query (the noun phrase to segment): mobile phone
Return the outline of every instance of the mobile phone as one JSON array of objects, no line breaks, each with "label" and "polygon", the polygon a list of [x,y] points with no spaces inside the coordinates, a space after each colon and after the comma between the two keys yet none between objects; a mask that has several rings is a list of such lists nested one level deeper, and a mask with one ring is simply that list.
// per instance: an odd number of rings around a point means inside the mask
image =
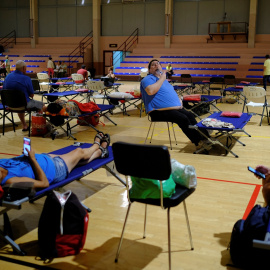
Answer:
[{"label": "mobile phone", "polygon": [[28,156],[28,153],[26,149],[28,149],[30,152],[31,148],[31,139],[26,137],[24,137],[23,146],[23,152],[25,156]]},{"label": "mobile phone", "polygon": [[248,167],[247,166],[248,170],[259,176],[264,179],[265,179],[265,175],[262,173],[258,171],[257,171],[253,168],[249,166]]}]

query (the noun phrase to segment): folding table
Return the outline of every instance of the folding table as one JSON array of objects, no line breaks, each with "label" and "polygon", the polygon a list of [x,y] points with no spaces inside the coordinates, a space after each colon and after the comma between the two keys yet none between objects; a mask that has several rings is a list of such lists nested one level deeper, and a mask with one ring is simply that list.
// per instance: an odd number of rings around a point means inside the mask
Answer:
[{"label": "folding table", "polygon": [[[251,137],[251,135],[247,133],[244,129],[245,125],[248,123],[252,116],[252,114],[244,113],[242,113],[241,117],[237,118],[238,117],[224,117],[220,116],[222,112],[216,112],[211,115],[207,118],[212,118],[225,122],[230,123],[234,126],[233,128],[219,127],[208,127],[202,124],[203,120],[198,123],[194,125],[189,126],[189,127],[197,130],[206,139],[209,143],[208,147],[211,147],[217,144],[224,148],[226,150],[226,154],[229,152],[235,156],[235,157],[239,157],[230,149],[231,144],[232,146],[233,141],[238,142],[242,145],[245,146],[245,144],[243,143],[234,136],[235,133],[241,132],[245,133],[248,137]],[[217,131],[215,135],[212,137],[207,137],[202,131],[204,130],[213,131]],[[194,154],[200,153],[201,152],[208,149],[204,148],[206,147],[202,147],[202,148],[194,152]],[[226,144],[224,145],[220,140],[225,137],[226,139]]]}]

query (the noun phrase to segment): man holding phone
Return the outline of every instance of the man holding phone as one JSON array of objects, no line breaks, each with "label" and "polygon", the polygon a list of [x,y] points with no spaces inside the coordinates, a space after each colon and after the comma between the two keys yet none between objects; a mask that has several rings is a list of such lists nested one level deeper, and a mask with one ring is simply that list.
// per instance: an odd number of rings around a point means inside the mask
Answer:
[{"label": "man holding phone", "polygon": [[264,165],[259,165],[254,169],[257,171],[265,175],[265,178],[262,178],[262,177],[255,174],[256,177],[260,179],[262,179],[262,193],[266,204],[269,205],[270,205],[270,167],[268,167]]}]

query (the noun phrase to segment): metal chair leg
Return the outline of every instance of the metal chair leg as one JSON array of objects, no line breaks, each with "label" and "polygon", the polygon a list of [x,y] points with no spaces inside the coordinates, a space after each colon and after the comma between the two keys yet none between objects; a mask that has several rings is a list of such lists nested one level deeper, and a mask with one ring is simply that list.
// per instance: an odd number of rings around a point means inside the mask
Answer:
[{"label": "metal chair leg", "polygon": [[167,222],[168,226],[167,224],[168,228],[168,254],[169,266],[169,270],[171,270],[171,243],[170,228],[170,208],[168,208],[167,211]]},{"label": "metal chair leg", "polygon": [[148,128],[148,132],[144,143],[145,145],[147,140],[152,124],[152,121],[150,124],[149,130]]},{"label": "metal chair leg", "polygon": [[167,122],[168,136],[169,134],[170,147],[172,151],[172,145],[171,140],[169,127],[169,123]]},{"label": "metal chair leg", "polygon": [[150,142],[151,144],[152,140],[153,134],[154,133],[155,125],[156,123],[154,121],[154,123],[151,135]]},{"label": "metal chair leg", "polygon": [[172,125],[172,127],[174,135],[176,146],[177,144],[177,142],[174,128],[173,123],[171,123]]},{"label": "metal chair leg", "polygon": [[125,219],[122,231],[120,240],[117,251],[115,259],[115,263],[119,262],[118,261],[118,259],[120,252],[120,250],[122,245],[123,237],[127,221],[131,205],[131,203],[129,203]]},{"label": "metal chair leg", "polygon": [[191,232],[190,225],[189,221],[188,216],[186,205],[185,200],[183,202],[184,208],[186,219],[187,226],[189,235],[190,242],[191,248],[191,250],[195,250],[194,249],[192,238]]},{"label": "metal chair leg", "polygon": [[146,228],[147,214],[147,204],[145,204],[145,212],[144,225],[144,229],[143,238],[146,238]]}]

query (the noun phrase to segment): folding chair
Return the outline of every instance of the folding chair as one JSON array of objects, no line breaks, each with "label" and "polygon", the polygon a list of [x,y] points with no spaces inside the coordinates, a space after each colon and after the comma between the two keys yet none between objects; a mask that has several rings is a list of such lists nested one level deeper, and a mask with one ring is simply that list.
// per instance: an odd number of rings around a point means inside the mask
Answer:
[{"label": "folding chair", "polygon": [[210,91],[213,90],[219,90],[222,95],[223,93],[222,94],[224,87],[224,78],[222,77],[211,77],[210,79],[209,90],[208,88],[208,93],[210,96]]},{"label": "folding chair", "polygon": [[3,113],[3,134],[4,136],[5,126],[5,119],[10,112],[13,126],[13,130],[15,133],[15,126],[16,126],[14,122],[13,113],[28,113],[29,117],[29,138],[31,134],[31,111],[36,111],[33,109],[31,110],[27,109],[27,101],[25,95],[22,91],[13,89],[14,90],[8,89],[10,90],[4,90],[0,91],[1,98],[4,112]]},{"label": "folding chair", "polygon": [[[158,122],[166,122],[167,124],[168,133],[169,137],[171,151],[172,149],[171,137],[170,133],[169,122],[165,121],[154,121],[152,120],[150,115],[148,115],[148,119],[150,122],[150,124],[147,135],[144,143],[145,145],[152,126],[152,124],[154,124],[153,127],[151,136],[150,140],[150,144],[151,143],[155,127],[155,124]],[[177,144],[177,142],[175,133],[173,125],[173,123],[171,123],[172,128],[175,140],[176,146]]]},{"label": "folding chair", "polygon": [[73,87],[74,86],[76,86],[78,88],[82,87],[85,83],[85,80],[82,74],[72,73],[74,74],[71,74],[72,79],[74,83]]},{"label": "folding chair", "polygon": [[[189,93],[193,90],[194,86],[192,79],[192,76],[189,74],[181,74],[180,79],[180,83],[181,83],[180,85],[177,85],[179,89],[179,86],[181,91],[180,95],[181,94],[186,93],[191,94]],[[182,84],[186,84],[188,85],[185,87],[181,87],[181,85]]]},{"label": "folding chair", "polygon": [[50,80],[51,80],[48,74],[46,73],[37,73],[37,76],[40,86],[45,86],[49,87],[46,89],[49,90],[50,86]]},{"label": "folding chair", "polygon": [[225,84],[224,88],[226,88],[229,86],[227,85],[231,85],[235,86],[236,84],[236,80],[234,75],[224,75],[224,84]]},{"label": "folding chair", "polygon": [[[136,202],[145,204],[144,233],[142,238],[145,238],[146,227],[147,205],[161,206],[162,209],[167,209],[168,235],[168,245],[169,269],[171,269],[171,247],[170,224],[170,208],[178,205],[183,202],[184,209],[191,247],[191,251],[194,249],[186,206],[185,199],[195,191],[194,187],[190,189],[179,185],[176,185],[175,193],[169,198],[163,198],[163,193],[162,180],[166,180],[170,177],[171,171],[170,155],[167,146],[155,146],[132,144],[121,142],[115,142],[112,146],[116,170],[120,173],[126,176],[127,197],[129,202],[125,219],[121,236],[116,255],[115,262],[118,262],[119,255],[123,240],[124,233],[130,209],[133,202]],[[130,176],[153,179],[158,179],[160,186],[160,198],[156,199],[134,199],[130,197],[130,188],[129,184],[130,180]],[[138,161],[140,159],[140,166],[134,166]],[[122,154],[126,152],[126,156]]]},{"label": "folding chair", "polygon": [[105,86],[103,81],[87,81],[87,85],[88,89],[93,91],[97,93],[93,95],[93,99],[105,99],[107,98],[107,94]]},{"label": "folding chair", "polygon": [[[260,87],[251,86],[247,86],[243,88],[244,103],[242,112],[244,112],[245,107],[248,113],[249,112],[248,109],[249,106],[254,107],[262,107],[262,112],[260,113],[252,113],[261,116],[260,127],[264,116],[266,116],[268,120],[268,124],[269,124],[269,120],[268,105],[266,96],[266,92],[264,88]],[[250,100],[253,99],[258,99],[260,98],[260,99],[264,101],[260,103],[258,102],[254,102]],[[266,110],[266,115],[265,113]]]},{"label": "folding chair", "polygon": [[45,93],[47,93],[47,91],[41,91],[40,87],[39,80],[35,79],[31,79],[32,85],[33,85],[34,93],[35,94],[41,94],[41,95]]}]

